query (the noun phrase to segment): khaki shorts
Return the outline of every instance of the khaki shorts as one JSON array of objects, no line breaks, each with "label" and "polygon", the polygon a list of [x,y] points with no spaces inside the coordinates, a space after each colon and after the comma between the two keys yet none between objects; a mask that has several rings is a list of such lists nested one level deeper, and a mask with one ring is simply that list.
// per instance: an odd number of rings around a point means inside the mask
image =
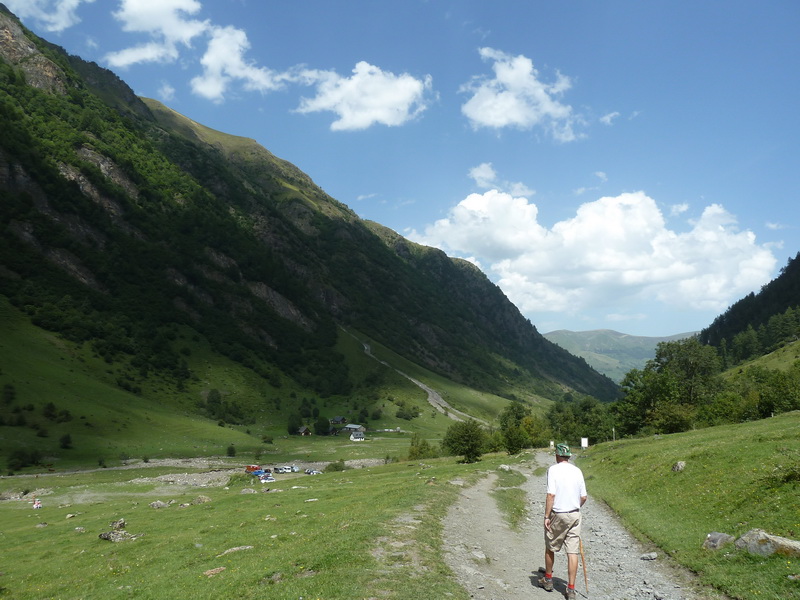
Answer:
[{"label": "khaki shorts", "polygon": [[581,511],[567,513],[553,513],[551,520],[551,527],[549,531],[545,528],[545,545],[547,550],[554,552],[560,551],[563,545],[567,554],[579,554],[580,550],[581,516]]}]

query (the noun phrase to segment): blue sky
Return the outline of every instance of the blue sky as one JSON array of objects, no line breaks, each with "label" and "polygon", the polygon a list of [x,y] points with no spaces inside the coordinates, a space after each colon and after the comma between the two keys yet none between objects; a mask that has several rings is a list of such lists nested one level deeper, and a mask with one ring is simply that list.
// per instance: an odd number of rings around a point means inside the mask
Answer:
[{"label": "blue sky", "polygon": [[251,138],[308,173],[325,191],[357,212],[410,238],[476,262],[541,331],[609,328],[631,334],[659,336],[702,329],[732,303],[771,280],[800,249],[800,34],[799,1],[601,1],[339,0],[278,2],[270,0],[3,0],[31,30],[71,52],[113,70],[140,95],[158,99],[179,112],[214,129]]}]

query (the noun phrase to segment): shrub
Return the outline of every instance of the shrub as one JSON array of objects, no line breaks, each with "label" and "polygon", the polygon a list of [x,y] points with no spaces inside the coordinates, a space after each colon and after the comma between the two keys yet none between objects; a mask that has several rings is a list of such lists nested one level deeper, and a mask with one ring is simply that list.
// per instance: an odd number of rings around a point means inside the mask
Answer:
[{"label": "shrub", "polygon": [[324,469],[324,472],[328,473],[329,472],[339,472],[343,471],[347,468],[343,459],[339,459],[338,461],[332,462],[327,465]]}]

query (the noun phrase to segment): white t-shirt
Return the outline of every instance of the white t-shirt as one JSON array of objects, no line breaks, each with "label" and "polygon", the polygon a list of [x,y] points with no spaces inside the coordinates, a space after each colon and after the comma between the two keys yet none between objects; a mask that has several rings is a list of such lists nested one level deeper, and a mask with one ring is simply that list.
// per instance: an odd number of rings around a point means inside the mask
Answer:
[{"label": "white t-shirt", "polygon": [[584,477],[580,469],[566,460],[549,467],[547,473],[547,488],[546,493],[555,495],[553,512],[567,512],[581,508],[580,498],[587,495]]}]

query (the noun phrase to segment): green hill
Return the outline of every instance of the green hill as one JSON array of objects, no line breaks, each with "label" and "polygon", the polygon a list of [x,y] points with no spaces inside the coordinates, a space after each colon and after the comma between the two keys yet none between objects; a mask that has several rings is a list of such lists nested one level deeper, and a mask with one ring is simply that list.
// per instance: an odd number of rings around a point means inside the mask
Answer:
[{"label": "green hill", "polygon": [[683,339],[694,335],[694,333],[686,333],[663,337],[634,336],[610,330],[597,330],[577,332],[565,330],[557,330],[543,334],[545,338],[567,350],[571,353],[584,359],[593,368],[619,383],[632,368],[642,369],[648,361],[654,358],[656,348],[659,343]]},{"label": "green hill", "polygon": [[[0,131],[0,294],[34,326],[55,335],[54,349],[96,365],[84,376],[110,389],[117,405],[148,403],[194,418],[275,433],[296,415],[307,424],[347,407],[357,418],[377,414],[376,425],[399,411],[411,418],[404,428],[424,430],[425,395],[393,371],[364,358],[360,344],[367,342],[465,394],[450,401],[490,421],[511,401],[519,400],[538,412],[565,395],[610,400],[618,395],[618,387],[583,361],[544,339],[497,287],[474,265],[409,241],[377,223],[363,221],[345,205],[324,193],[308,176],[251,140],[212,130],[152,100],[138,98],[116,75],[36,37],[0,8]],[[16,412],[31,404],[35,413],[67,402],[25,387],[44,374],[34,360],[4,369],[0,382],[12,398],[3,411],[4,422],[23,423]],[[86,413],[77,407],[95,395],[70,391],[72,415]],[[24,425],[0,441],[3,452]],[[40,334],[21,335],[20,345]]]},{"label": "green hill", "polygon": [[[735,549],[732,545],[715,552],[702,548],[705,537],[712,532],[721,532],[737,537],[756,527],[771,534],[797,540],[800,536],[799,512],[800,482],[800,411],[793,411],[773,418],[676,434],[602,444],[593,447],[578,461],[587,478],[589,493],[607,502],[631,529],[657,545],[664,552],[700,576],[702,581],[718,588],[732,598],[752,599],[763,598],[778,599],[796,597],[799,591],[797,578],[800,573],[797,558],[777,555],[766,558]],[[683,470],[677,471],[672,468],[678,462],[685,462]]]}]

